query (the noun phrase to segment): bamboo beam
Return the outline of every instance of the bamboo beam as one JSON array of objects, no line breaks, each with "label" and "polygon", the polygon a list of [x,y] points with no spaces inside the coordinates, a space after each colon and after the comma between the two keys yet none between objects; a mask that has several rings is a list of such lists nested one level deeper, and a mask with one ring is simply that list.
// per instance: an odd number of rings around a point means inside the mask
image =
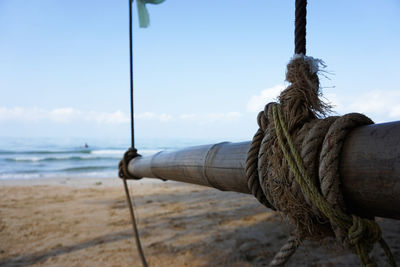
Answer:
[{"label": "bamboo beam", "polygon": [[[347,137],[342,151],[340,169],[342,180],[342,187],[347,205],[351,211],[364,216],[376,216],[400,219],[400,121],[396,122],[371,125],[360,127],[352,131]],[[247,185],[247,179],[245,173],[245,163],[250,142],[232,143],[225,142],[223,143],[191,147],[172,152],[160,152],[152,156],[134,158],[129,165],[129,172],[137,177],[158,178],[202,185],[216,188],[225,191],[232,191],[250,194]]]},{"label": "bamboo beam", "polygon": [[152,156],[146,157],[137,157],[130,162],[128,170],[136,177],[159,178],[213,187],[223,191],[232,191],[250,194],[245,177],[245,163],[248,150],[250,146],[250,142],[234,143],[223,142],[223,143],[190,147],[181,150],[169,152],[162,151]]}]

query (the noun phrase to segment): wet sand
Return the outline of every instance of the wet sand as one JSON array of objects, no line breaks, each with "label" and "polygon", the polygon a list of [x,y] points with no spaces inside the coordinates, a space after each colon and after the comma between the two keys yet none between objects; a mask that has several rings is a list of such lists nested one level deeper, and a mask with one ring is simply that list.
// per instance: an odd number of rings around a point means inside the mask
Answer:
[{"label": "wet sand", "polygon": [[[141,266],[132,237],[132,229],[122,184],[119,179],[57,179],[6,181],[0,181],[0,266]],[[285,242],[290,229],[277,214],[261,206],[254,197],[238,193],[224,192],[209,188],[172,182],[151,182],[142,180],[129,183],[136,205],[135,209],[144,250],[150,266],[266,266],[274,255]],[[337,247],[332,240],[325,240],[323,244],[312,242],[305,242],[298,250],[286,266],[360,266],[358,258],[354,255]],[[397,262],[400,262],[400,221],[378,218],[385,238],[391,247]],[[374,257],[382,264],[378,266],[386,266],[382,251],[377,247],[374,251]]]}]

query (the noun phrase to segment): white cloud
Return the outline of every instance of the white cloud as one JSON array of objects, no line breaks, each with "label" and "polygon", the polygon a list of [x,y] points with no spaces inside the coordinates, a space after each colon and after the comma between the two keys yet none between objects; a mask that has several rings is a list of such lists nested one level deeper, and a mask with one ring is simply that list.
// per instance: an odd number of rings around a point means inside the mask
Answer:
[{"label": "white cloud", "polygon": [[198,119],[199,116],[196,114],[182,114],[178,117],[182,120],[193,120]]},{"label": "white cloud", "polygon": [[[131,120],[129,115],[119,110],[112,112],[103,112],[75,109],[70,107],[51,109],[51,110],[34,107],[30,108],[16,107],[10,108],[0,107],[0,121],[13,121],[28,122],[49,121],[55,123],[87,122],[94,122],[98,124],[127,124]],[[142,120],[157,120],[163,122],[171,121],[172,116],[165,114],[158,114],[150,112],[141,113],[135,114],[135,118]]]},{"label": "white cloud", "polygon": [[262,90],[260,94],[258,95],[253,95],[250,99],[247,104],[247,110],[251,112],[258,112],[264,109],[264,106],[268,103],[276,100],[280,93],[285,89],[284,85],[276,85],[276,86],[266,89]]},{"label": "white cloud", "polygon": [[225,113],[211,113],[206,115],[206,118],[211,121],[216,121],[223,120],[234,121],[238,119],[242,116],[241,113],[237,112],[229,112]]},{"label": "white cloud", "polygon": [[167,122],[173,119],[174,118],[170,115],[164,113],[160,114],[159,114],[152,112],[143,112],[145,113],[140,113],[136,115],[135,114],[135,118],[145,120],[158,120],[162,122]]},{"label": "white cloud", "polygon": [[4,107],[0,107],[0,121],[6,120],[10,118],[18,118],[22,117],[23,111],[24,111],[22,108],[18,107],[11,108],[9,109]]},{"label": "white cloud", "polygon": [[[40,115],[42,115],[37,118],[49,116],[48,117],[49,119],[54,122],[59,122],[63,123],[70,122],[75,119],[85,115],[86,114],[82,114],[82,111],[73,109],[74,108],[59,108],[52,110],[48,111],[44,110],[40,110]],[[34,116],[36,114],[32,113],[33,117]]]},{"label": "white cloud", "polygon": [[374,91],[363,94],[356,98],[349,107],[360,112],[366,113],[381,114],[386,114],[392,118],[400,116],[400,91],[378,91]]},{"label": "white cloud", "polygon": [[[10,121],[26,123],[33,122],[48,122],[61,124],[76,123],[94,123],[104,125],[129,124],[130,119],[130,115],[119,110],[112,112],[103,112],[77,109],[69,107],[52,109],[46,109],[34,107],[30,108],[16,107],[10,108],[0,107],[0,122]],[[201,124],[228,121],[230,122],[235,121],[242,117],[242,114],[238,112],[225,112],[220,113],[190,114],[182,114],[177,116],[178,121],[186,122],[195,121]],[[144,112],[142,113],[135,113],[135,119],[142,121],[151,121],[168,122],[176,120],[173,116],[165,113]]]},{"label": "white cloud", "polygon": [[0,107],[0,121],[12,120],[15,121],[29,121],[34,122],[40,120],[47,119],[51,119],[51,113],[48,111],[36,107],[32,108],[28,108],[16,107],[10,108]]},{"label": "white cloud", "polygon": [[224,112],[220,113],[216,113],[196,114],[192,114],[194,113],[188,114],[182,114],[178,117],[182,120],[187,121],[196,121],[202,124],[215,122],[226,121],[235,121],[242,117],[242,114],[239,112]]},{"label": "white cloud", "polygon": [[122,124],[129,123],[130,119],[130,117],[126,114],[121,111],[117,110],[119,111],[109,113],[105,112],[96,112],[92,111],[91,110],[90,115],[97,123],[102,124]]},{"label": "white cloud", "polygon": [[389,90],[385,91],[381,90],[375,90],[373,91],[365,92],[354,97],[344,96],[343,97],[336,94],[327,94],[327,97],[331,102],[334,106],[334,110],[341,114],[352,112],[356,112],[363,113],[371,117],[375,121],[380,122],[385,121],[396,120],[400,119],[400,91]]},{"label": "white cloud", "polygon": [[[371,117],[371,119],[377,122],[396,120],[400,120],[400,90],[374,90],[355,95],[351,95],[349,92],[344,95],[340,95],[333,93],[329,93],[325,95],[325,101],[333,105],[333,110],[339,114],[343,114],[353,112],[359,112]],[[251,112],[258,112],[262,110],[266,104],[272,101],[276,101],[276,100],[280,93],[285,87],[282,85],[277,85],[275,86],[264,90],[263,89],[259,95],[253,95],[247,103],[247,110]]]}]

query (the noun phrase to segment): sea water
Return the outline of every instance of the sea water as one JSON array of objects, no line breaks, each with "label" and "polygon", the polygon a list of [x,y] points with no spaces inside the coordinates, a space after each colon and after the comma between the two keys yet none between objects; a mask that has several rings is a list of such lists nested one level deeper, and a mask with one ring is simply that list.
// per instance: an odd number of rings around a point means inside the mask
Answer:
[{"label": "sea water", "polygon": [[[105,139],[59,138],[6,138],[2,137],[0,140],[0,179],[30,179],[60,177],[80,178],[89,177],[113,178],[117,177],[118,169],[118,164],[124,153],[130,146],[130,139]],[[140,155],[147,156],[163,150],[169,151],[178,149],[189,146],[196,145],[214,143],[214,140],[192,140],[170,139],[158,139],[140,140],[136,140],[136,146]]]}]

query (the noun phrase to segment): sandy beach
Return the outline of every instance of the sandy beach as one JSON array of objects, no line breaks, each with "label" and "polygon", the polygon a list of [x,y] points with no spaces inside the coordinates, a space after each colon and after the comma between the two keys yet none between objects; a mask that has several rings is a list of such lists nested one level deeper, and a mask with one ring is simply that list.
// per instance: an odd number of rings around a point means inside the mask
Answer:
[{"label": "sandy beach", "polygon": [[[117,179],[88,179],[58,179],[0,180],[0,266],[141,266],[133,241],[129,215],[121,181]],[[266,266],[278,250],[285,242],[290,229],[277,214],[261,206],[254,197],[238,193],[224,192],[209,188],[172,182],[150,181],[146,179],[129,183],[136,205],[135,209],[144,250],[150,266]],[[306,242],[301,246],[286,266],[359,266],[359,260],[356,256],[340,249],[329,239],[322,243]],[[378,218],[385,238],[393,251],[396,261],[400,263],[400,221]],[[387,265],[380,248],[376,247],[373,254],[382,267]]]}]

